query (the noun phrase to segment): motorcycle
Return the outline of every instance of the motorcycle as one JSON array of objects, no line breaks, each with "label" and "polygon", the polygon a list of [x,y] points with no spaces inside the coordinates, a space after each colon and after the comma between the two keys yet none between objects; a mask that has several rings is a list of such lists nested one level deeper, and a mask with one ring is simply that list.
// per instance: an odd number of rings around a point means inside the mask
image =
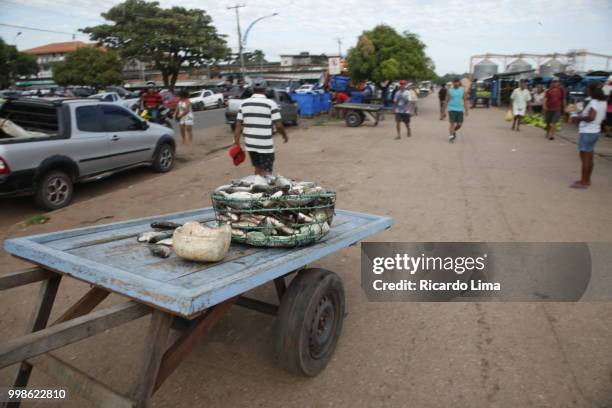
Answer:
[{"label": "motorcycle", "polygon": [[142,119],[156,123],[160,124],[169,128],[172,128],[172,124],[171,120],[173,116],[173,112],[170,109],[163,105],[158,108],[158,116],[156,120],[152,120],[152,116],[149,110],[145,108],[139,110],[138,114]]}]

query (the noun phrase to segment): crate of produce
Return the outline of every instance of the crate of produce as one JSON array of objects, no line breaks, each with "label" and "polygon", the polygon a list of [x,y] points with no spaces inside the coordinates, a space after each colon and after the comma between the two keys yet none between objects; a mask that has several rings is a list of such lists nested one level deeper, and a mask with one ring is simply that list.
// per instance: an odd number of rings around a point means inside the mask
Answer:
[{"label": "crate of produce", "polygon": [[258,176],[254,175],[237,180],[233,180],[231,184],[219,187],[213,192],[211,197],[217,223],[221,225],[229,223],[232,228],[232,242],[262,247],[297,247],[311,244],[323,238],[330,230],[334,214],[336,193],[313,182],[299,182],[279,176]]}]

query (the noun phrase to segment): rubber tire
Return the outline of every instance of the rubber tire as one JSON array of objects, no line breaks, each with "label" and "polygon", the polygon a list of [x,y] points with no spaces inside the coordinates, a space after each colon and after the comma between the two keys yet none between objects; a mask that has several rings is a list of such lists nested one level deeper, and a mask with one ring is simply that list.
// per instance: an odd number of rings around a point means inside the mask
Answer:
[{"label": "rubber tire", "polygon": [[[292,374],[304,377],[314,377],[324,369],[333,356],[342,328],[345,311],[345,297],[342,282],[339,276],[332,272],[324,269],[314,268],[300,271],[290,284],[281,301],[276,320],[276,350],[280,365]],[[316,358],[311,354],[309,346],[309,324],[314,318],[314,314],[321,299],[327,293],[333,298],[334,313],[333,326],[327,341],[324,345],[325,350],[322,355]]]},{"label": "rubber tire", "polygon": [[345,119],[346,125],[349,127],[356,127],[360,126],[363,122],[363,118],[358,112],[354,111],[350,111],[346,113]]},{"label": "rubber tire", "polygon": [[[68,206],[72,200],[74,189],[72,178],[65,172],[60,170],[52,170],[42,176],[37,184],[34,198],[36,206],[41,209],[50,211]],[[48,201],[44,192],[49,181],[55,177],[62,177],[67,183],[69,187],[68,198],[60,205],[56,205],[49,202]]]},{"label": "rubber tire", "polygon": [[196,102],[198,103],[194,104],[193,110],[196,111],[201,111],[205,109],[204,104],[201,102]]},{"label": "rubber tire", "polygon": [[219,109],[223,107],[223,103],[222,100],[219,100],[217,103],[217,104],[216,108]]},{"label": "rubber tire", "polygon": [[[169,171],[173,168],[176,161],[175,148],[171,144],[167,143],[162,143],[164,144],[160,145],[156,154],[153,161],[153,167],[154,171],[161,173],[165,173]],[[161,155],[164,149],[169,148],[172,154],[172,162],[170,166],[166,168],[162,168],[160,161]]]}]

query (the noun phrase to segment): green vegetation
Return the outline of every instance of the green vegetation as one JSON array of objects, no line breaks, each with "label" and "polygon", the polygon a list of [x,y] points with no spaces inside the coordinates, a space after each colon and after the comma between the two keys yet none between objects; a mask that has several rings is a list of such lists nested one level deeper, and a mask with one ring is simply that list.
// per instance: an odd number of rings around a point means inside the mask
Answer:
[{"label": "green vegetation", "polygon": [[[542,129],[546,129],[546,123],[543,116],[540,114],[527,114],[529,115],[525,115],[522,119],[522,123],[528,124],[536,127]],[[560,123],[556,123],[556,130],[560,130],[562,128],[561,127]]]},{"label": "green vegetation", "polygon": [[8,87],[10,84],[21,76],[26,76],[35,75],[38,71],[38,65],[35,57],[18,51],[15,46],[7,44],[1,37],[0,39],[0,89]]},{"label": "green vegetation", "polygon": [[112,51],[104,51],[100,49],[91,47],[80,48],[73,52],[69,53],[64,61],[54,64],[53,74],[53,78],[56,83],[60,85],[82,85],[91,86],[97,89],[102,88],[109,85],[120,84],[123,80],[122,70],[123,64],[119,57]]},{"label": "green vegetation", "polygon": [[158,2],[150,2],[142,0],[127,0],[117,5],[101,15],[111,23],[84,28],[82,31],[91,35],[92,39],[104,44],[111,49],[117,50],[124,59],[135,59],[150,64],[161,72],[165,87],[173,89],[180,70],[186,67],[209,66],[226,58],[230,51],[223,36],[217,33],[211,18],[204,10],[187,8],[176,6],[169,8],[161,8]]},{"label": "green vegetation", "polygon": [[424,53],[426,46],[417,35],[407,31],[401,34],[388,25],[378,25],[372,30],[363,32],[358,41],[357,45],[349,50],[347,59],[349,72],[353,80],[371,80],[380,85],[388,80],[407,79],[421,80],[435,78],[433,61]]},{"label": "green vegetation", "polygon": [[24,221],[24,224],[28,226],[33,225],[37,225],[44,224],[50,220],[50,218],[46,216],[42,215],[35,215]]}]

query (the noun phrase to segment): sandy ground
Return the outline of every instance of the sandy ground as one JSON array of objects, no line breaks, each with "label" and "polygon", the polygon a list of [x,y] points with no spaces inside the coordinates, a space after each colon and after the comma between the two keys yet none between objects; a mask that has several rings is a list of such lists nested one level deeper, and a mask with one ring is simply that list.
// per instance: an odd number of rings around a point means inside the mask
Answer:
[{"label": "sandy ground", "polygon": [[[154,406],[263,407],[298,406],[425,407],[612,407],[612,303],[555,304],[503,304],[369,303],[360,289],[359,248],[352,246],[315,264],[341,274],[346,289],[348,314],[336,354],[327,369],[315,379],[296,379],[274,364],[273,318],[236,308],[223,318],[208,340],[200,344],[154,396]],[[520,133],[511,132],[501,109],[480,109],[472,111],[455,145],[447,143],[446,123],[437,120],[437,101],[432,96],[420,102],[420,115],[413,120],[413,137],[396,141],[391,115],[377,127],[345,128],[343,122],[315,120],[291,130],[289,144],[277,143],[277,172],[292,177],[318,181],[337,190],[339,208],[390,215],[396,220],[396,226],[372,239],[384,241],[612,241],[612,161],[597,157],[592,189],[580,192],[567,187],[577,177],[579,164],[575,145],[563,138],[547,142],[540,130],[525,126]],[[144,172],[100,184],[103,194],[95,193],[68,208],[51,213],[48,224],[27,227],[3,219],[1,238],[44,232],[208,206],[208,191],[230,179],[251,173],[249,166],[232,167],[223,147],[232,139],[225,127],[199,131],[195,149],[180,149],[181,158],[176,170],[163,176]],[[134,378],[145,339],[147,317],[60,350],[56,353],[117,389],[127,392]],[[37,286],[33,285],[0,294],[0,339],[17,337],[23,330]],[[57,316],[89,288],[71,279],[63,282],[53,315]],[[0,257],[0,274],[19,268],[24,264],[2,253]],[[35,371],[31,383],[35,385],[54,385],[51,379]],[[268,301],[275,297],[271,287],[257,288],[255,296]],[[88,405],[75,395],[64,406],[79,407]],[[0,370],[0,384],[9,383],[12,370]],[[114,295],[103,304],[107,305],[123,300]]]}]

